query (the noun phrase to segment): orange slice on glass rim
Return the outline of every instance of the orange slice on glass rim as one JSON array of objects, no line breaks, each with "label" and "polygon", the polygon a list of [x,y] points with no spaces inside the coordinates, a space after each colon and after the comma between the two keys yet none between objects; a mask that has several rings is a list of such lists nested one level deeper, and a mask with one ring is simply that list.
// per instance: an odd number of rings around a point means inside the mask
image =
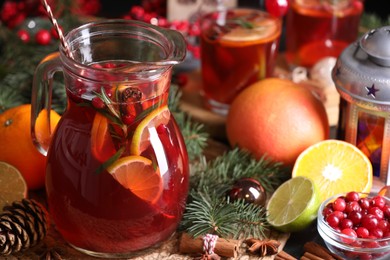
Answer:
[{"label": "orange slice on glass rim", "polygon": [[141,155],[142,152],[146,150],[149,145],[149,141],[151,130],[156,128],[161,124],[165,125],[169,122],[171,114],[167,106],[165,105],[154,110],[142,120],[135,130],[130,148],[131,154],[136,155]]},{"label": "orange slice on glass rim", "polygon": [[302,176],[311,179],[319,189],[320,196],[322,201],[337,194],[353,191],[369,193],[373,183],[373,171],[371,162],[365,154],[355,146],[345,141],[331,139],[319,142],[309,147],[299,155],[294,165],[292,173],[292,177]]},{"label": "orange slice on glass rim", "polygon": [[157,201],[160,197],[163,189],[162,180],[158,167],[155,167],[152,163],[152,161],[144,157],[140,156],[126,156],[128,157],[123,157],[114,162],[112,165],[107,168],[107,171],[124,187],[130,190],[134,194],[141,199],[148,202],[153,203]]}]

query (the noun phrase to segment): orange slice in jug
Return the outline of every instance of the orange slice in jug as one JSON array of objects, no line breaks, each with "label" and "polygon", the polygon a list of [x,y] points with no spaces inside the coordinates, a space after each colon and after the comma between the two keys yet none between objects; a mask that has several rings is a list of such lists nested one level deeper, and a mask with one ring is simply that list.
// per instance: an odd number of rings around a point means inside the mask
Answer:
[{"label": "orange slice in jug", "polygon": [[108,160],[115,152],[115,148],[109,130],[109,126],[108,119],[100,113],[96,113],[94,118],[92,127],[91,132],[91,148],[93,156],[102,162]]},{"label": "orange slice in jug", "polygon": [[154,110],[142,120],[135,130],[130,148],[130,153],[136,155],[140,155],[144,151],[145,151],[149,144],[150,133],[150,129],[157,128],[160,124],[167,125],[170,119],[170,112],[167,106],[165,105]]},{"label": "orange slice in jug", "polygon": [[154,167],[151,160],[141,156],[126,156],[128,157],[123,157],[114,162],[112,165],[107,168],[107,171],[124,187],[128,189],[138,197],[145,201],[152,203],[156,202],[160,197],[163,189],[162,180],[159,169]]}]

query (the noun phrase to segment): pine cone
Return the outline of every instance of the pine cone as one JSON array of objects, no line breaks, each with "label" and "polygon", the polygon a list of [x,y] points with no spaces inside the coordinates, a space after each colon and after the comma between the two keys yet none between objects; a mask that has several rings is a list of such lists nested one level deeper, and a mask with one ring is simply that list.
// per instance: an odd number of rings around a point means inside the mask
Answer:
[{"label": "pine cone", "polygon": [[46,236],[48,225],[48,215],[46,210],[42,205],[35,201],[30,199],[23,199],[22,201],[14,202],[12,205],[4,207],[3,212],[0,216],[0,255],[7,255],[21,251],[22,251],[37,244]]}]

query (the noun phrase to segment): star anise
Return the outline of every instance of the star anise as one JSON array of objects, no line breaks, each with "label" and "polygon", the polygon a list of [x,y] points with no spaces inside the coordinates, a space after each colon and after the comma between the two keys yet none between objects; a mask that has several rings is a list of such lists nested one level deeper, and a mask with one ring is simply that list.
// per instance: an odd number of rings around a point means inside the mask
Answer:
[{"label": "star anise", "polygon": [[279,241],[270,239],[261,240],[253,238],[250,238],[244,241],[248,246],[248,251],[253,254],[256,254],[262,257],[267,256],[273,255],[277,254],[280,243]]}]

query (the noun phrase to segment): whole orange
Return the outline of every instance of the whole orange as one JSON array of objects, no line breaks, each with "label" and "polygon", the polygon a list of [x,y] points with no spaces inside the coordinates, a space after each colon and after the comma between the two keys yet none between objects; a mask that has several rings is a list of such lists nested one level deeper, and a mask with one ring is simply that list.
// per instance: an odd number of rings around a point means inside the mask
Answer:
[{"label": "whole orange", "polygon": [[[45,181],[45,169],[46,157],[39,152],[33,144],[30,132],[31,112],[31,104],[26,104],[11,108],[0,114],[0,160],[12,165],[20,171],[26,182],[29,190],[35,190],[44,187]],[[43,111],[38,117],[36,125],[36,133],[39,140],[46,142],[50,137],[47,129],[44,128],[44,115],[48,114]],[[50,113],[51,123],[51,128],[53,131],[59,120],[61,118],[53,109]]]},{"label": "whole orange", "polygon": [[265,156],[272,161],[281,162],[286,166],[292,166],[300,153],[308,147],[313,144],[329,137],[329,123],[326,111],[322,102],[317,98],[306,88],[287,79],[273,78],[269,78],[257,82],[251,85],[240,93],[231,104],[227,118],[226,125],[226,129],[227,137],[231,146],[237,146],[250,152],[256,159]]}]

